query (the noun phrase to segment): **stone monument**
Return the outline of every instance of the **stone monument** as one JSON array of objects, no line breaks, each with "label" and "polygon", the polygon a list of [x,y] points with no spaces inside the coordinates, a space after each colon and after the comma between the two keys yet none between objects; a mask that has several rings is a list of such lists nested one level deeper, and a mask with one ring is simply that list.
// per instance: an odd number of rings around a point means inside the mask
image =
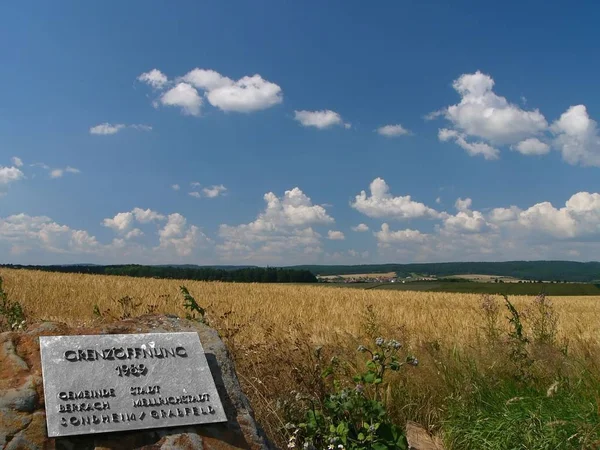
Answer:
[{"label": "stone monument", "polygon": [[118,322],[75,328],[59,323],[45,322],[35,325],[26,331],[0,333],[0,448],[7,450],[62,449],[100,450],[251,449],[269,449],[273,448],[255,422],[250,404],[241,390],[233,364],[224,345],[214,330],[203,324],[170,316],[149,315]]}]

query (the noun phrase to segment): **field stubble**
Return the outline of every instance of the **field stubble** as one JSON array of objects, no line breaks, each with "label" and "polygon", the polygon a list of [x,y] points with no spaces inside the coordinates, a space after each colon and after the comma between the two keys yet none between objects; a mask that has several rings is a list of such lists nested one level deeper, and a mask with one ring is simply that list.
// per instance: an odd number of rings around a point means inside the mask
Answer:
[{"label": "field stubble", "polygon": [[[397,375],[391,379],[386,395],[387,406],[397,421],[416,420],[434,431],[442,428],[448,413],[448,399],[466,395],[478,376],[499,380],[509,372],[510,360],[502,350],[504,337],[494,344],[486,340],[480,295],[470,294],[344,289],[315,286],[206,282],[55,273],[20,270],[0,269],[8,296],[23,303],[29,321],[54,320],[74,324],[89,323],[122,314],[118,300],[127,296],[134,300],[134,316],[150,312],[186,315],[179,288],[183,284],[207,312],[209,323],[216,327],[228,345],[236,362],[239,376],[261,422],[268,434],[280,444],[286,443],[285,422],[297,416],[295,399],[300,391],[318,397],[328,386],[319,375],[332,356],[341,356],[349,363],[345,370],[353,373],[363,362],[355,350],[357,345],[381,335],[402,341],[406,350],[420,358],[420,366]],[[599,374],[598,365],[600,297],[552,297],[553,307],[558,319],[557,348],[568,349],[569,355],[565,360],[556,350],[538,350],[537,377],[541,386],[552,383],[558,373],[563,377],[578,377],[581,367],[568,361],[583,361],[586,373]],[[518,310],[526,311],[532,307],[532,296],[510,298]],[[500,309],[498,327],[501,334],[509,330],[506,309]],[[94,309],[101,312],[103,319],[94,314]]]}]

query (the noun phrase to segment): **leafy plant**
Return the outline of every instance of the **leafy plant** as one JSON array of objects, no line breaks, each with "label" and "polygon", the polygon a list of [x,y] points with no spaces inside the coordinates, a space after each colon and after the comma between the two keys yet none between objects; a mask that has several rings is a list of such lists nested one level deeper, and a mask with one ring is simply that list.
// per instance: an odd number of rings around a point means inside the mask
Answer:
[{"label": "leafy plant", "polygon": [[190,320],[195,320],[202,323],[207,323],[207,321],[205,309],[200,306],[195,299],[189,292],[185,286],[180,286],[180,291],[184,298],[184,308],[191,313],[186,314],[186,318]]},{"label": "leafy plant", "polygon": [[[340,449],[354,450],[363,449],[383,450],[390,449],[408,449],[403,429],[392,422],[387,412],[381,393],[385,375],[388,371],[397,372],[405,365],[418,365],[417,359],[411,356],[401,359],[398,354],[402,344],[395,340],[386,340],[380,337],[375,340],[375,346],[372,350],[364,346],[357,347],[359,352],[369,354],[364,370],[353,377],[353,387],[349,387],[340,380],[333,380],[333,393],[326,395],[322,403],[317,406],[313,400],[306,412],[304,422],[300,424],[290,438],[287,448]],[[335,374],[335,366],[324,370],[323,376],[327,377]],[[334,360],[334,366],[340,362]]]},{"label": "leafy plant", "polygon": [[533,361],[530,357],[527,346],[531,340],[526,336],[519,311],[515,307],[508,299],[507,295],[503,295],[507,308],[510,314],[508,318],[511,330],[508,334],[510,347],[509,356],[517,370],[516,378],[521,381],[526,381],[532,377],[531,368]]},{"label": "leafy plant", "polygon": [[25,312],[20,302],[12,301],[8,298],[8,294],[3,290],[3,280],[0,276],[0,330],[4,329],[13,330],[24,329],[26,326],[26,319]]}]

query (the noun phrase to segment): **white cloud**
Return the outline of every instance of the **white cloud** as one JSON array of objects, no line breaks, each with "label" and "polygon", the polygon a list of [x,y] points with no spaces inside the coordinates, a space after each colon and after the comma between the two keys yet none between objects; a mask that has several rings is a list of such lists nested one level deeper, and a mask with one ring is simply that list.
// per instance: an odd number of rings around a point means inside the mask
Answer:
[{"label": "white cloud", "polygon": [[369,217],[375,218],[410,219],[424,217],[435,218],[440,217],[440,213],[433,209],[428,207],[422,203],[416,202],[412,200],[410,195],[393,197],[389,191],[389,187],[382,178],[376,178],[371,182],[370,187],[371,194],[370,198],[364,190],[355,197],[355,201],[350,205],[355,209]]},{"label": "white cloud", "polygon": [[[385,223],[380,232],[375,233],[382,255],[408,260],[431,261],[456,260],[562,259],[575,257],[581,260],[594,260],[600,248],[600,193],[578,192],[570,197],[563,207],[555,207],[551,202],[541,202],[522,210],[516,206],[492,208],[487,214],[471,209],[472,205],[469,199],[459,199],[456,203],[458,211],[456,215],[445,214],[440,217],[442,221],[440,225],[435,225],[433,233],[427,234],[417,230],[402,230],[393,233]],[[407,246],[408,242],[418,242],[419,246]]]},{"label": "white cloud", "polygon": [[343,126],[346,128],[350,128],[350,124],[343,121],[339,113],[329,110],[314,111],[296,110],[294,119],[299,122],[304,126],[307,127],[311,126],[320,129],[324,129],[338,125]]},{"label": "white cloud", "polygon": [[202,99],[195,88],[189,84],[181,82],[166,92],[160,97],[160,101],[163,105],[180,107],[185,115],[199,116],[202,103],[203,103]]},{"label": "white cloud", "polygon": [[259,74],[251,76],[246,76],[237,81],[232,84],[223,85],[207,91],[206,95],[211,105],[215,106],[224,111],[247,112],[251,112],[266,109],[283,102],[282,89],[276,84],[263,79]]},{"label": "white cloud", "polygon": [[269,262],[310,261],[311,256],[322,252],[320,245],[321,235],[312,229],[312,225],[321,225],[330,224],[335,221],[327,213],[324,207],[320,205],[314,205],[309,197],[297,187],[291,190],[286,191],[282,197],[278,197],[272,192],[265,194],[264,199],[267,204],[265,210],[252,222],[235,226],[222,224],[219,229],[219,234],[223,241],[217,248],[223,258],[229,260],[245,260],[251,258],[257,261]]},{"label": "white cloud", "polygon": [[365,232],[369,230],[369,228],[366,224],[362,223],[361,223],[354,227],[352,227],[352,229],[353,231],[358,232]]},{"label": "white cloud", "polygon": [[182,79],[186,82],[201,90],[210,91],[219,88],[233,85],[234,81],[227,77],[225,77],[213,70],[196,68],[186,74]]},{"label": "white cloud", "polygon": [[44,216],[31,216],[24,214],[17,214],[0,219],[0,243],[4,242],[9,244],[12,253],[17,254],[26,252],[33,247],[38,247],[52,253],[65,253],[70,252],[83,253],[94,252],[100,247],[96,239],[83,230],[75,230],[65,225],[61,225]]},{"label": "white cloud", "polygon": [[464,199],[458,198],[455,203],[455,206],[458,211],[465,211],[469,210],[472,204],[472,200],[473,199],[469,198]]},{"label": "white cloud", "polygon": [[16,167],[21,167],[23,166],[23,162],[22,162],[21,158],[14,156],[16,157],[12,157],[11,160],[12,164]]},{"label": "white cloud", "polygon": [[486,220],[481,212],[477,211],[472,211],[468,210],[461,210],[455,215],[446,217],[444,220],[444,226],[445,230],[457,233],[476,233],[481,232],[488,228],[490,225]]},{"label": "white cloud", "polygon": [[24,178],[24,173],[17,167],[8,167],[0,166],[0,185],[7,185],[13,182],[18,181]]},{"label": "white cloud", "polygon": [[193,225],[189,226],[185,217],[178,213],[168,215],[167,222],[163,228],[159,230],[159,249],[173,249],[178,256],[189,256],[201,241],[207,242],[208,238],[201,232],[199,228]]},{"label": "white cloud", "polygon": [[396,137],[404,135],[409,135],[412,133],[400,124],[394,125],[386,125],[381,127],[376,130],[379,134],[388,137]]},{"label": "white cloud", "polygon": [[65,173],[79,174],[81,172],[79,169],[69,166],[65,167],[67,168],[46,169],[50,171],[50,178],[54,179],[61,178],[63,177]]},{"label": "white cloud", "polygon": [[132,210],[132,213],[137,221],[142,224],[149,223],[155,221],[160,221],[165,219],[164,215],[150,209],[142,209],[137,207]]},{"label": "white cloud", "polygon": [[178,184],[174,184],[170,187],[175,191],[179,191],[180,189],[180,185]]},{"label": "white cloud", "polygon": [[138,228],[134,228],[134,229],[130,231],[125,234],[125,239],[132,239],[134,238],[143,236],[145,234]]},{"label": "white cloud", "polygon": [[168,82],[167,76],[157,69],[152,69],[151,71],[141,74],[137,79],[142,82],[146,83],[155,89],[160,89],[164,87]]},{"label": "white cloud", "polygon": [[194,181],[196,182],[191,182],[190,185],[192,187],[200,187],[201,185],[201,183]]},{"label": "white cloud", "polygon": [[120,234],[125,234],[125,238],[141,236],[141,230],[136,231],[131,229],[135,221],[142,224],[146,224],[155,221],[160,221],[165,219],[165,216],[157,212],[150,209],[145,210],[137,207],[130,212],[122,212],[117,214],[112,218],[107,218],[103,220],[102,225],[111,229]]},{"label": "white cloud", "polygon": [[437,204],[441,204],[441,197],[437,197],[435,200],[435,201]]},{"label": "white cloud", "polygon": [[328,233],[328,239],[333,240],[345,240],[345,236],[343,232],[334,230],[329,230]]},{"label": "white cloud", "polygon": [[117,124],[104,123],[91,127],[89,131],[90,134],[99,135],[112,135],[117,133],[123,129],[127,126],[123,124]]},{"label": "white cloud", "polygon": [[[443,116],[451,123],[453,128],[440,130],[439,139],[445,141],[452,139],[471,155],[482,155],[487,159],[497,159],[499,151],[494,146],[515,144],[534,137],[547,129],[548,125],[546,119],[537,109],[531,110],[524,110],[515,104],[509,103],[505,97],[499,96],[493,92],[494,80],[489,76],[478,71],[475,73],[462,75],[453,83],[453,87],[461,97],[460,103],[448,107],[429,115],[429,119],[439,116]],[[467,138],[474,138],[480,140],[471,143]]]},{"label": "white cloud", "polygon": [[122,124],[117,124],[103,123],[98,125],[94,126],[89,129],[90,134],[99,135],[111,135],[115,134],[124,129],[129,128],[134,129],[140,131],[151,131],[152,127],[148,125],[140,124],[134,124],[130,125]]},{"label": "white cloud", "polygon": [[[283,102],[282,88],[274,83],[264,79],[258,74],[243,77],[236,81],[210,69],[195,68],[182,77],[176,79],[177,85],[161,95],[158,103],[169,106],[180,106],[185,114],[199,116],[203,100],[197,90],[201,90],[211,105],[224,111],[242,112],[247,113],[266,109]],[[146,82],[156,89],[161,89],[166,87],[168,83],[167,77],[156,69],[145,74],[140,75],[139,80]]]},{"label": "white cloud", "polygon": [[124,232],[130,228],[134,220],[134,216],[132,212],[124,212],[116,214],[113,218],[105,218],[102,223],[103,226],[110,228],[117,232]]},{"label": "white cloud", "polygon": [[202,198],[202,197],[201,193],[196,191],[191,191],[193,192],[189,192],[188,195],[189,195],[196,198]]},{"label": "white cloud", "polygon": [[551,130],[555,135],[554,145],[562,154],[564,160],[573,165],[578,164],[585,166],[593,166],[600,167],[600,135],[598,131],[597,122],[590,118],[584,105],[572,106],[555,121],[552,125]]},{"label": "white cloud", "polygon": [[440,141],[445,142],[452,139],[471,156],[481,155],[488,160],[494,160],[499,158],[499,150],[483,142],[470,142],[466,141],[464,133],[460,133],[454,130],[446,129],[440,129],[438,133],[438,137]]},{"label": "white cloud", "polygon": [[224,194],[227,190],[227,188],[223,185],[214,185],[210,187],[208,187],[203,189],[204,196],[208,198],[215,198],[219,196]]},{"label": "white cloud", "polygon": [[381,227],[381,231],[374,232],[374,233],[379,245],[387,245],[397,243],[423,243],[428,239],[428,235],[424,234],[417,230],[408,229],[395,231],[391,231],[389,226],[387,223],[383,223]]},{"label": "white cloud", "polygon": [[550,146],[536,138],[529,138],[520,142],[511,148],[525,155],[542,155],[548,153],[550,150]]}]

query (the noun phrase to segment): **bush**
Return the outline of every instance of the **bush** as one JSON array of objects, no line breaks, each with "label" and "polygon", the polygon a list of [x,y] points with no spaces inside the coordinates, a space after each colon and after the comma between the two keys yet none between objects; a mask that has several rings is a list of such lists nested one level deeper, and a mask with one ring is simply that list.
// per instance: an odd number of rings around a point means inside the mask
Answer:
[{"label": "bush", "polygon": [[[398,354],[402,344],[395,340],[386,340],[380,337],[375,340],[375,346],[372,350],[363,346],[358,346],[358,351],[368,355],[364,371],[354,376],[351,385],[345,380],[335,379],[333,383],[333,392],[326,395],[322,401],[308,398],[308,407],[305,413],[305,421],[298,426],[290,438],[287,448],[322,449],[344,449],[349,450],[368,449],[379,450],[408,448],[403,429],[391,422],[382,398],[382,393],[386,387],[385,376],[388,371],[396,372],[406,365],[418,365],[417,359],[411,356],[401,359]],[[324,377],[334,376],[341,363],[334,358],[332,365],[323,372]]]}]

